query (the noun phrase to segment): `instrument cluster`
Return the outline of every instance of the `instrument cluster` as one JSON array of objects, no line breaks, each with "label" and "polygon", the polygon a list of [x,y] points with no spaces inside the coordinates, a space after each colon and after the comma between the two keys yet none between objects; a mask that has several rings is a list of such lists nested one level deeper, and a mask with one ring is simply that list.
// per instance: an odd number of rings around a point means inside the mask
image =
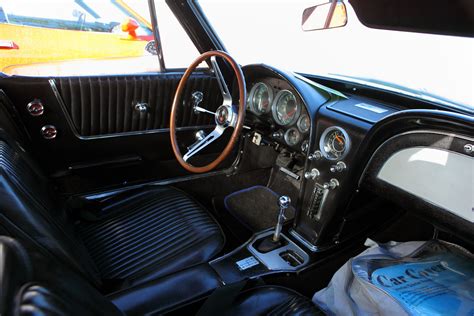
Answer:
[{"label": "instrument cluster", "polygon": [[272,138],[282,141],[287,145],[299,149],[306,153],[308,146],[307,135],[310,130],[311,124],[310,118],[302,101],[294,92],[289,89],[280,89],[273,87],[268,83],[260,81],[254,84],[251,89],[248,96],[248,109],[254,114],[264,120],[271,121],[273,133]]}]

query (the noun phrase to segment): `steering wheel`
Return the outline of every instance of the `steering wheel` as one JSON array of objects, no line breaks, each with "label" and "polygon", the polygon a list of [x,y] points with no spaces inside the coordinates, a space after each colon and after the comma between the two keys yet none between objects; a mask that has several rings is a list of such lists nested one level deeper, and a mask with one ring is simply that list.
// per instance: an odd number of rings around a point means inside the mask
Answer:
[{"label": "steering wheel", "polygon": [[[228,157],[236,143],[241,132],[243,125],[247,99],[245,81],[241,68],[231,56],[222,51],[208,51],[199,56],[186,70],[178,85],[172,104],[170,120],[170,135],[173,152],[180,165],[187,170],[194,173],[202,173],[211,171],[215,168]],[[222,105],[217,108],[216,112],[212,112],[198,105],[202,100],[202,94],[194,98],[194,102],[193,109],[195,113],[204,113],[213,115],[216,124],[215,129],[206,136],[189,146],[186,153],[182,155],[178,145],[176,134],[176,125],[175,121],[177,110],[180,105],[181,96],[188,79],[197,66],[210,57],[210,59],[213,71],[216,76],[217,80],[223,99]],[[212,162],[204,166],[194,166],[187,161],[193,156],[220,137],[229,126],[234,129],[229,141],[220,155]],[[216,57],[220,57],[227,61],[231,66],[235,74],[237,80],[239,92],[239,101],[238,106],[233,104],[231,94],[217,63]]]}]

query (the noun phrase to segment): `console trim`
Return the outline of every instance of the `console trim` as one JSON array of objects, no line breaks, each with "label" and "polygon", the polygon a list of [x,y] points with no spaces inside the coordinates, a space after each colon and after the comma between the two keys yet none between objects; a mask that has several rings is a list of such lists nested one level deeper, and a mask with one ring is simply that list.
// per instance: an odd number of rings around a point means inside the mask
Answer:
[{"label": "console trim", "polygon": [[[253,247],[253,243],[258,240],[270,236],[274,234],[273,230],[261,233],[257,235],[248,243],[247,247],[250,252],[271,271],[280,271],[284,272],[289,271],[297,271],[308,264],[309,260],[309,255],[301,248],[297,245],[290,239],[282,233],[280,238],[284,238],[288,243],[287,245],[277,248],[267,253],[262,253]],[[299,255],[303,259],[302,263],[296,266],[291,266],[281,257],[281,253],[290,250]]]},{"label": "console trim", "polygon": [[308,241],[295,230],[294,229],[290,229],[290,233],[295,239],[301,243],[312,252],[316,252],[320,250],[318,247],[312,244]]}]

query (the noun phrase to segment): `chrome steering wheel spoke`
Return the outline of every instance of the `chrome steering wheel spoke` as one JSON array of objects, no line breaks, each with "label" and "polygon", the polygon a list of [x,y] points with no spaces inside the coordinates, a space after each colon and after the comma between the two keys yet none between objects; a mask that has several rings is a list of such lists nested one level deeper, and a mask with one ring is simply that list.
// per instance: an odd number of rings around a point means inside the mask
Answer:
[{"label": "chrome steering wheel spoke", "polygon": [[222,126],[218,125],[216,125],[215,129],[204,138],[201,140],[195,143],[189,147],[187,152],[183,155],[183,160],[186,161],[193,156],[199,152],[221,136],[226,128]]},{"label": "chrome steering wheel spoke", "polygon": [[215,56],[211,56],[210,59],[214,73],[215,73],[220,90],[223,97],[223,105],[228,105],[228,106],[232,105],[232,97],[230,93],[227,85],[221,71],[219,67]]},{"label": "chrome steering wheel spoke", "polygon": [[215,116],[216,113],[208,110],[204,108],[197,106],[193,106],[193,109],[196,114],[199,113],[204,113],[209,114]]}]

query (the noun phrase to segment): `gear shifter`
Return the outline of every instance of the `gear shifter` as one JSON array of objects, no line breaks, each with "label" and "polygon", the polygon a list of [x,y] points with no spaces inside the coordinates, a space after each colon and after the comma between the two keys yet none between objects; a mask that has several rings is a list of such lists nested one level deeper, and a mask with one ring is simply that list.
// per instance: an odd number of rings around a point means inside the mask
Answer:
[{"label": "gear shifter", "polygon": [[291,201],[288,196],[280,196],[278,203],[280,209],[277,221],[275,228],[274,234],[261,239],[255,242],[254,246],[258,251],[262,253],[266,253],[273,250],[281,247],[287,244],[286,240],[281,240],[281,233],[283,224],[286,219],[285,213],[286,209],[290,206]]},{"label": "gear shifter", "polygon": [[272,240],[275,242],[279,242],[282,228],[284,222],[287,218],[286,219],[285,213],[286,209],[290,206],[291,200],[288,196],[283,195],[279,197],[278,203],[280,210],[275,228],[275,231]]}]

